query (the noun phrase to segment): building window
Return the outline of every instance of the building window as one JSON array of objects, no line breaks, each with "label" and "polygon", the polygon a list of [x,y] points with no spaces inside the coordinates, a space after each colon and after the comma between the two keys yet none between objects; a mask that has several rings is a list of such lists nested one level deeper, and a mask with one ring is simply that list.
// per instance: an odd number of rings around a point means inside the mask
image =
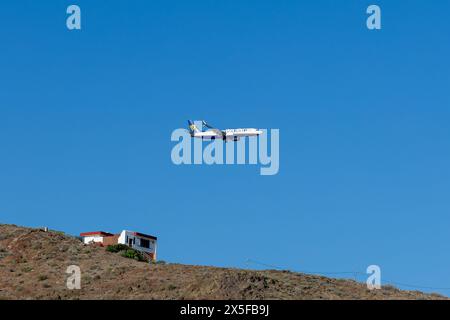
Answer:
[{"label": "building window", "polygon": [[150,241],[146,239],[140,239],[140,246],[144,248],[150,248]]}]

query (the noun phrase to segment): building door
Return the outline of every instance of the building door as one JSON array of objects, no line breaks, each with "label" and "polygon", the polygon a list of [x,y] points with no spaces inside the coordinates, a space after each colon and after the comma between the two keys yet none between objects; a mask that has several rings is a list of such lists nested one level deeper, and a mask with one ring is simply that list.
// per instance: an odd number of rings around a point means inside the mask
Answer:
[{"label": "building door", "polygon": [[129,238],[128,241],[128,246],[131,247],[132,247],[133,243],[133,239],[131,238]]}]

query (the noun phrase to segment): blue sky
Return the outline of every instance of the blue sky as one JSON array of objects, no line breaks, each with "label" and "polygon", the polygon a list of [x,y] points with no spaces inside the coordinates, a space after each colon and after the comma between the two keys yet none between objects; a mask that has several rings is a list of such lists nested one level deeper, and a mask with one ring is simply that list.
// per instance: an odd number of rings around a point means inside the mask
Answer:
[{"label": "blue sky", "polygon": [[[173,262],[222,266],[247,267],[247,258],[293,270],[364,271],[369,264],[380,264],[383,279],[434,287],[449,287],[450,164],[450,82],[449,3],[424,1],[143,1],[19,1],[0,3],[0,222],[29,226],[47,226],[73,234],[98,229],[115,232],[129,228],[159,236],[159,258]],[[174,166],[170,160],[172,130],[186,125],[186,119],[205,119],[219,127],[280,128],[280,173],[275,176],[260,176],[258,166]],[[67,5],[77,3],[82,9],[82,31],[68,31],[65,24]],[[374,3],[382,6],[382,31],[369,31],[365,24],[367,6]],[[449,294],[450,290],[431,290]]]}]

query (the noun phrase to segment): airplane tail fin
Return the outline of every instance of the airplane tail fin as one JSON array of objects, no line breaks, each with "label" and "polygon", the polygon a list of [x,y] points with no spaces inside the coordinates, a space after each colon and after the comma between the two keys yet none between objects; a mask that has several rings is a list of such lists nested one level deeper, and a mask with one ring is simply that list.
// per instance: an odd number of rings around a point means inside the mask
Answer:
[{"label": "airplane tail fin", "polygon": [[202,120],[202,126],[208,128],[208,129],[212,129],[214,128],[210,125],[205,122],[207,121]]},{"label": "airplane tail fin", "polygon": [[189,131],[191,134],[192,136],[192,134],[200,132],[198,128],[196,126],[192,120],[188,120],[189,130]]}]

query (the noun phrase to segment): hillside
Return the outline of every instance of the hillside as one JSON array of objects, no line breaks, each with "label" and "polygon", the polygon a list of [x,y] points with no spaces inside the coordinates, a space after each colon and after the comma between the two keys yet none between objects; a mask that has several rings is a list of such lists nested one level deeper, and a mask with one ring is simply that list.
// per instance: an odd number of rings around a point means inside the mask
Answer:
[{"label": "hillside", "polygon": [[[418,292],[401,291],[389,286],[380,290],[368,291],[365,285],[351,280],[342,280],[283,271],[266,270],[258,271],[175,264],[150,264],[125,258],[117,254],[106,252],[105,248],[85,245],[75,238],[56,232],[45,232],[38,229],[24,228],[11,225],[0,225],[0,299],[441,299],[446,298],[435,294],[429,295]],[[79,265],[82,272],[82,290],[67,290],[66,285],[66,268],[70,265]]]}]

